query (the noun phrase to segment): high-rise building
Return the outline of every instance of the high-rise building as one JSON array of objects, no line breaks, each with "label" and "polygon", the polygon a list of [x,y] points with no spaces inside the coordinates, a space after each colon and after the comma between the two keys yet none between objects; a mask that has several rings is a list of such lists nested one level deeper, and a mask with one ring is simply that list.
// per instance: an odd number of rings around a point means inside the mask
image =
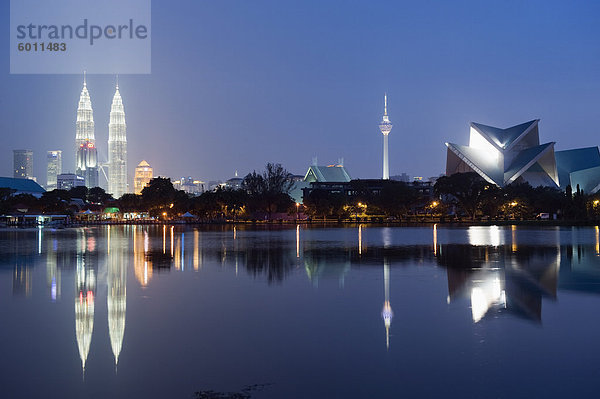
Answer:
[{"label": "high-rise building", "polygon": [[82,177],[72,173],[67,173],[63,174],[57,175],[57,189],[64,190],[69,190],[74,187],[85,186],[85,179]]},{"label": "high-rise building", "polygon": [[178,190],[182,190],[187,193],[193,195],[198,195],[202,194],[205,190],[204,189],[204,182],[196,179],[194,179],[190,176],[186,177],[188,178],[182,177],[181,179],[173,181],[174,188]]},{"label": "high-rise building", "polygon": [[18,178],[33,179],[33,151],[29,150],[13,150],[14,162],[14,178]]},{"label": "high-rise building", "polygon": [[108,192],[112,194],[114,198],[118,198],[127,192],[127,153],[126,126],[124,108],[119,90],[118,83],[117,84],[111,107],[110,115],[108,149],[109,153],[108,180]]},{"label": "high-rise building", "polygon": [[83,177],[85,181],[85,185],[89,188],[98,186],[98,173],[97,150],[95,145],[93,113],[91,101],[89,93],[86,84],[85,73],[84,76],[83,88],[81,93],[77,111],[76,130],[76,174]]},{"label": "high-rise building", "polygon": [[141,194],[143,189],[150,181],[153,177],[153,170],[151,166],[144,160],[138,164],[135,170],[134,185],[134,190],[135,194]]},{"label": "high-rise building", "polygon": [[387,94],[385,94],[384,99],[384,114],[381,123],[379,124],[379,128],[384,137],[383,154],[383,179],[389,179],[389,169],[388,146],[388,135],[392,129],[392,125],[387,114]]},{"label": "high-rise building", "polygon": [[47,151],[47,175],[46,190],[50,191],[57,188],[57,176],[62,173],[62,151],[58,150],[54,151]]}]

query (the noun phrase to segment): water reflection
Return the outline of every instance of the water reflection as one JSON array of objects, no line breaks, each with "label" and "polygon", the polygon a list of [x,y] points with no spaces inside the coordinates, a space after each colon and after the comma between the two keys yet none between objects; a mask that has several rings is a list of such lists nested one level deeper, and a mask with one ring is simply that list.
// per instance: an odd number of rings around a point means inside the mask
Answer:
[{"label": "water reflection", "polygon": [[52,301],[55,301],[60,298],[61,294],[61,289],[62,285],[61,278],[61,271],[58,267],[58,252],[57,254],[58,247],[58,243],[55,237],[51,240],[48,240],[51,246],[47,251],[46,258],[46,280],[47,286],[50,291],[50,296]]},{"label": "water reflection", "polygon": [[384,305],[382,311],[382,319],[383,317],[386,333],[386,348],[389,349],[390,344],[389,342],[390,330],[393,313],[390,302],[390,267],[389,263],[385,257],[384,259]]},{"label": "water reflection", "polygon": [[75,300],[75,318],[76,338],[82,365],[82,369],[85,374],[85,367],[89,352],[94,325],[94,317],[96,286],[97,264],[97,254],[95,250],[95,236],[86,236],[86,229],[77,229],[76,270],[76,290],[77,294]]},{"label": "water reflection", "polygon": [[124,235],[122,229],[108,229],[109,247],[107,282],[108,287],[107,294],[108,324],[110,341],[115,363],[115,368],[118,364],[119,357],[122,347],[125,329],[126,311],[127,260],[127,250],[128,244],[127,239]]},{"label": "water reflection", "polygon": [[[82,368],[85,372],[94,329],[98,278],[107,282],[108,331],[115,366],[119,363],[124,341],[127,304],[127,268],[131,257],[136,284],[147,288],[159,270],[181,273],[202,272],[205,265],[213,265],[273,282],[281,283],[301,266],[303,279],[316,287],[325,279],[337,281],[339,287],[344,288],[349,275],[365,267],[383,268],[384,298],[381,314],[386,333],[386,348],[390,346],[393,300],[390,296],[391,285],[390,272],[406,266],[426,264],[442,267],[447,281],[447,301],[454,306],[462,306],[471,313],[472,323],[483,323],[490,318],[515,317],[541,323],[543,301],[554,301],[562,290],[600,294],[600,232],[598,227],[587,229],[549,229],[542,243],[528,242],[524,238],[533,236],[540,231],[527,232],[515,227],[471,227],[459,231],[464,237],[463,243],[446,243],[448,235],[456,232],[434,225],[427,229],[420,244],[404,245],[396,229],[358,226],[323,233],[296,225],[292,227],[261,231],[243,227],[232,228],[225,226],[189,229],[172,226],[114,226],[103,229],[79,229],[62,232],[34,231],[8,234],[12,246],[6,251],[5,263],[12,272],[13,295],[31,296],[34,266],[39,258],[45,273],[46,288],[52,301],[59,301],[65,294],[61,284],[74,273],[75,281],[75,333]],[[14,239],[17,233],[28,237],[28,241]],[[74,246],[63,245],[75,236]],[[587,241],[572,245],[587,234]],[[100,259],[106,254],[106,270]],[[348,233],[344,238],[333,236]]]}]

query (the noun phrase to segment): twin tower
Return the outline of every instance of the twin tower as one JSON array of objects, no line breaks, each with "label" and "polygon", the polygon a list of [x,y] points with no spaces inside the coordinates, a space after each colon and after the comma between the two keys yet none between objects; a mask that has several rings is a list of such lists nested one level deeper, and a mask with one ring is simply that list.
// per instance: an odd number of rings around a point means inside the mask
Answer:
[{"label": "twin tower", "polygon": [[[99,172],[100,166],[98,162],[97,150],[95,142],[95,131],[92,105],[84,74],[83,88],[80,97],[77,111],[76,128],[76,174],[84,178],[85,184],[88,188],[99,186]],[[127,182],[127,153],[126,126],[124,108],[117,81],[116,90],[112,102],[110,114],[108,146],[108,193],[112,194],[114,198],[118,198],[128,191]]]}]

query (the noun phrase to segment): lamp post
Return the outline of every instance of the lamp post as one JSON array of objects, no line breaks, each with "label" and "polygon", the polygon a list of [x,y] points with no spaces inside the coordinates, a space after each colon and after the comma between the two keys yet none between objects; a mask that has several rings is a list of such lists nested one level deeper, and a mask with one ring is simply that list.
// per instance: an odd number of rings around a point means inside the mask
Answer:
[{"label": "lamp post", "polygon": [[296,220],[300,219],[299,218],[299,209],[300,203],[296,202]]}]

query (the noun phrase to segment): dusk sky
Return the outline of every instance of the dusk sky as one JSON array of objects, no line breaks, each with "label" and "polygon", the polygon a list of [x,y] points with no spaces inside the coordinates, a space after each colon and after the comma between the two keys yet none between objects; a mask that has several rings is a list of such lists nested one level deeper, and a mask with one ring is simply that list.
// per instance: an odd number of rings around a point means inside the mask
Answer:
[{"label": "dusk sky", "polygon": [[[378,128],[383,111],[383,93],[388,92],[388,111],[394,127],[390,135],[390,175],[435,176],[445,172],[446,141],[468,145],[468,123],[474,121],[503,128],[539,118],[541,142],[557,141],[556,150],[597,145],[600,120],[600,49],[600,2],[550,1],[420,1],[416,2],[352,1],[177,1],[152,0],[152,73],[148,75],[124,75],[118,79],[126,113],[130,176],[136,164],[145,159],[153,166],[156,175],[173,177],[190,176],[207,181],[232,177],[236,169],[241,176],[255,169],[262,170],[267,161],[282,163],[291,173],[304,174],[314,156],[322,164],[331,164],[342,158],[352,178],[381,178],[382,136]],[[35,174],[41,184],[46,182],[46,150],[63,150],[63,172],[74,171],[75,121],[82,75],[9,75],[9,1],[3,1],[0,10],[4,19],[0,82],[0,176],[12,176],[12,149],[33,149]],[[87,76],[95,120],[95,133],[101,162],[107,159],[108,119],[116,77],[109,75]]]}]

